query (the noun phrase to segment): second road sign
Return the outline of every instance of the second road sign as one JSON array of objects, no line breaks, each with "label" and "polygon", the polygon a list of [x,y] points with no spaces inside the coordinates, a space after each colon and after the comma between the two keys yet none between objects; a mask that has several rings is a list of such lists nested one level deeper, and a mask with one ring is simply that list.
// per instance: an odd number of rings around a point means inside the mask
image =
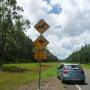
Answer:
[{"label": "second road sign", "polygon": [[47,46],[49,42],[41,35],[34,41],[34,44],[38,49],[42,49],[46,47],[46,44]]}]

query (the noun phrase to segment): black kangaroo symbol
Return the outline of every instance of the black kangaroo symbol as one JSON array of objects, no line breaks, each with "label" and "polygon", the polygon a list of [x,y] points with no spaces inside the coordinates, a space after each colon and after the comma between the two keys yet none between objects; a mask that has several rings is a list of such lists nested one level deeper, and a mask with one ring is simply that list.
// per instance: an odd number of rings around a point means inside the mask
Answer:
[{"label": "black kangaroo symbol", "polygon": [[36,28],[41,29],[45,30],[46,28],[45,29],[46,24],[43,24],[41,25]]}]

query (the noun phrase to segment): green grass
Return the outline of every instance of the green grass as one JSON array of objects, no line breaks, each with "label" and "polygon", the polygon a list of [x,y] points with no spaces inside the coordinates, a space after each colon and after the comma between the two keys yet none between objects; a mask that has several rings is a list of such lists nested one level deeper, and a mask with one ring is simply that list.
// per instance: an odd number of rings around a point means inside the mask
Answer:
[{"label": "green grass", "polygon": [[[27,84],[29,84],[38,79],[38,70],[39,66],[38,65],[40,64],[36,63],[31,63],[33,64],[10,64],[4,65],[4,67],[2,71],[0,71],[0,90],[16,90],[17,87]],[[43,78],[45,79],[56,75],[56,70],[58,63],[42,63],[42,78]]]},{"label": "green grass", "polygon": [[87,69],[90,69],[90,64],[81,64],[82,66],[83,67]]},{"label": "green grass", "polygon": [[52,63],[54,64],[53,67],[52,67],[44,72],[43,71],[42,76],[45,80],[46,79],[50,77],[52,77],[57,75],[57,68],[59,64],[57,63]]}]

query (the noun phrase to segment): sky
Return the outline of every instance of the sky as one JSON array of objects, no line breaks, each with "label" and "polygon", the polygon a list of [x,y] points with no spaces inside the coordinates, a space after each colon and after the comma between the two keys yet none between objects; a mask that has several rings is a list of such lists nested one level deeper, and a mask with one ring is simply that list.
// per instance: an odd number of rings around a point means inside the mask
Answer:
[{"label": "sky", "polygon": [[47,46],[48,50],[55,55],[60,59],[64,59],[66,58],[74,52],[80,50],[82,46],[89,44],[90,44],[90,0],[17,0],[18,4],[18,5],[23,7],[24,11],[22,14],[25,17],[23,18],[29,19],[31,24],[31,28],[26,31],[25,33],[34,41],[37,39],[40,34],[38,32],[34,27],[38,22],[39,20],[43,19],[47,22],[50,27],[49,28],[43,35],[49,42],[49,44]]}]

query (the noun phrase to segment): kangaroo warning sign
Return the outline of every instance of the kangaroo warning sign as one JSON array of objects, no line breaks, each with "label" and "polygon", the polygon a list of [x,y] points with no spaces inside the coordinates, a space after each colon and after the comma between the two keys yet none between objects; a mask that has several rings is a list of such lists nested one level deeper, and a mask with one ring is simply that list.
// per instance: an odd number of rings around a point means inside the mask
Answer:
[{"label": "kangaroo warning sign", "polygon": [[43,34],[49,27],[49,25],[42,19],[34,26],[37,31],[41,34]]}]

